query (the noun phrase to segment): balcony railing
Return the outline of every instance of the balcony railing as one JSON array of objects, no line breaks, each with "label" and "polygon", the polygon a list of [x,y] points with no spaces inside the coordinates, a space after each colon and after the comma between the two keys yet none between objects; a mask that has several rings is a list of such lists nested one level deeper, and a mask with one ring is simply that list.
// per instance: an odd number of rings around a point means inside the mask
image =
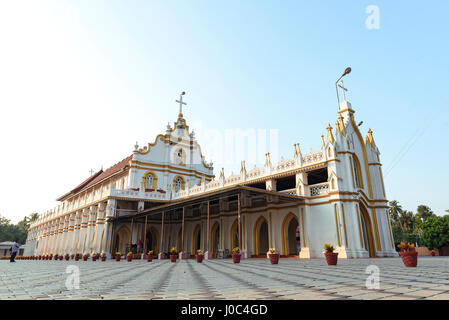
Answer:
[{"label": "balcony railing", "polygon": [[325,183],[316,184],[309,187],[310,189],[310,196],[316,196],[329,193],[329,183],[327,182],[323,182]]},{"label": "balcony railing", "polygon": [[279,192],[290,194],[293,195],[297,195],[297,193],[296,188],[291,188],[293,189],[289,189],[280,191]]}]

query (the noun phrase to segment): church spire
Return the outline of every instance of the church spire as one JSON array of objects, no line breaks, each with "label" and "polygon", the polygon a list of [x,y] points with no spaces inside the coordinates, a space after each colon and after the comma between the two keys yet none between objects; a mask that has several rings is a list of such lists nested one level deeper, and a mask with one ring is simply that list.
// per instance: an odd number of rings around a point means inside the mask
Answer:
[{"label": "church spire", "polygon": [[343,135],[344,136],[346,136],[345,128],[343,120],[343,116],[340,114],[338,118],[338,122],[339,130]]},{"label": "church spire", "polygon": [[372,133],[373,133],[371,129],[369,127],[368,134],[365,139],[365,140],[366,145],[370,144],[373,149],[377,148],[376,147]]},{"label": "church spire", "polygon": [[327,129],[327,142],[329,142],[333,144],[335,140],[333,136],[332,131],[333,128],[331,126],[329,122]]}]

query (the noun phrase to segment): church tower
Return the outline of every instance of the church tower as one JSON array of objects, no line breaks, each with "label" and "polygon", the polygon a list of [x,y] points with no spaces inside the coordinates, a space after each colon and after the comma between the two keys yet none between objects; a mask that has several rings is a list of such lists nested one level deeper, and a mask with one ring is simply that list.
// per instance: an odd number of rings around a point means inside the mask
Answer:
[{"label": "church tower", "polygon": [[370,128],[364,140],[359,129],[363,122],[357,124],[354,116],[355,111],[346,97],[347,90],[341,81],[337,85],[341,89],[343,101],[339,103],[338,114],[335,125],[335,139],[332,133],[332,127],[328,126],[327,140],[323,145],[323,149],[328,161],[328,177],[330,192],[334,192],[338,195],[333,203],[333,211],[337,227],[336,234],[339,256],[344,257],[369,257],[396,256],[393,237],[388,212],[388,206],[383,181],[379,150],[374,141],[373,132]]}]

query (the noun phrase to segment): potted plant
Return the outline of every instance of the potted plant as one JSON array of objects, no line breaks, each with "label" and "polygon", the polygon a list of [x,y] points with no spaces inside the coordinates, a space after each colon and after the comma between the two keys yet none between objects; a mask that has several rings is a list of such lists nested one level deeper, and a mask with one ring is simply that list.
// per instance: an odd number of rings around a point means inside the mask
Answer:
[{"label": "potted plant", "polygon": [[101,254],[101,260],[102,262],[106,261],[106,255],[103,251]]},{"label": "potted plant", "polygon": [[150,250],[147,254],[147,258],[146,256],[147,262],[151,262],[153,258],[153,250]]},{"label": "potted plant", "polygon": [[126,257],[127,261],[130,262],[132,261],[133,257],[133,253],[132,252],[128,252],[127,256]]},{"label": "potted plant", "polygon": [[54,260],[58,260],[59,258],[58,253],[57,253],[53,256]]},{"label": "potted plant", "polygon": [[71,254],[71,256],[70,256],[72,260],[75,258],[75,254]]},{"label": "potted plant", "polygon": [[98,256],[98,254],[94,252],[92,255],[92,261],[95,262],[97,260]]},{"label": "potted plant", "polygon": [[203,261],[204,255],[202,251],[201,250],[197,250],[197,254],[195,255],[196,259],[197,262],[200,263]]},{"label": "potted plant", "polygon": [[171,262],[176,262],[177,258],[177,249],[174,247],[172,247],[170,251],[170,258]]},{"label": "potted plant", "polygon": [[328,265],[337,265],[338,255],[338,253],[334,252],[335,248],[330,244],[325,244],[324,247],[325,249],[324,254],[326,258]]},{"label": "potted plant", "polygon": [[89,254],[87,253],[83,255],[83,261],[87,261],[89,257]]},{"label": "potted plant", "polygon": [[431,251],[431,255],[434,256],[436,255],[436,250],[434,249],[432,250]]},{"label": "potted plant", "polygon": [[70,255],[69,254],[65,254],[65,259],[67,262],[70,258]]},{"label": "potted plant", "polygon": [[76,253],[75,256],[75,261],[79,261],[79,260],[81,256],[81,254],[80,253]]},{"label": "potted plant", "polygon": [[269,250],[269,254],[268,254],[270,261],[271,264],[278,264],[279,260],[280,254],[276,252],[275,248],[270,248]]},{"label": "potted plant", "polygon": [[116,252],[115,255],[115,259],[116,261],[120,261],[121,259],[121,252]]},{"label": "potted plant", "polygon": [[240,249],[239,247],[236,247],[232,249],[232,259],[234,263],[240,263],[241,256]]},{"label": "potted plant", "polygon": [[417,265],[417,259],[418,253],[416,252],[414,244],[410,244],[406,242],[401,242],[398,246],[401,250],[399,253],[405,266],[408,267],[416,267]]},{"label": "potted plant", "polygon": [[62,255],[61,256],[60,254],[59,259],[61,262],[64,258],[64,256]]}]

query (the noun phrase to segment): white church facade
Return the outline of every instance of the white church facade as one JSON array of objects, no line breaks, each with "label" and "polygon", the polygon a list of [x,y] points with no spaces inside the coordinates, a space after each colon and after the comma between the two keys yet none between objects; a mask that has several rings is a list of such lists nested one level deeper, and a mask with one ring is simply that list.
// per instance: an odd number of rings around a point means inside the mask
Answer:
[{"label": "white church facade", "polygon": [[75,188],[57,199],[60,203],[57,208],[41,214],[39,219],[32,224],[29,230],[25,255],[64,254],[103,252],[111,256],[118,251],[125,255],[129,250],[140,254],[152,249],[155,254],[169,251],[173,246],[190,257],[199,249],[208,253],[208,258],[224,257],[235,247],[239,246],[247,257],[262,257],[273,247],[283,256],[297,256],[304,258],[323,258],[323,244],[328,243],[335,245],[340,258],[383,257],[396,256],[379,153],[370,128],[364,140],[355,119],[351,104],[345,99],[339,106],[335,129],[328,125],[327,134],[321,137],[321,149],[304,154],[296,144],[292,158],[272,163],[268,152],[264,166],[248,170],[242,160],[240,173],[226,177],[222,169],[218,178],[214,176],[212,164],[206,162],[196,138],[189,128],[181,110],[173,127],[168,125],[165,134],[158,135],[154,142],[140,149],[137,143],[131,155],[109,168],[95,173]]}]

